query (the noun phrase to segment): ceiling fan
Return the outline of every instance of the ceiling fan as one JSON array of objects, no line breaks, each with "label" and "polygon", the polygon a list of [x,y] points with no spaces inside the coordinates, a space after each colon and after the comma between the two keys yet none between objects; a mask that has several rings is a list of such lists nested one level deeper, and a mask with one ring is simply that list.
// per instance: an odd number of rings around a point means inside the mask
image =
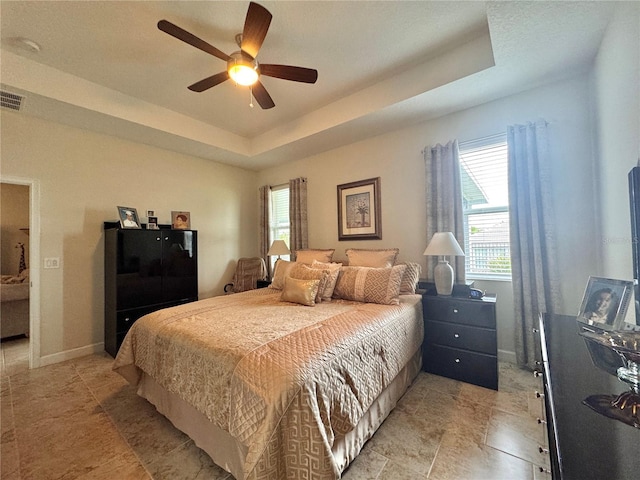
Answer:
[{"label": "ceiling fan", "polygon": [[235,41],[241,49],[228,55],[199,38],[174,24],[166,20],[160,20],[157,25],[160,30],[203,51],[227,62],[227,70],[223,71],[192,84],[188,88],[195,92],[202,92],[219,84],[230,78],[240,85],[250,86],[254,97],[263,109],[268,109],[276,106],[271,97],[259,79],[260,75],[268,76],[293,81],[314,84],[317,80],[318,72],[314,69],[295,66],[272,64],[259,64],[256,59],[258,53],[266,36],[272,17],[271,13],[264,7],[254,2],[250,2],[242,33],[237,35]]}]

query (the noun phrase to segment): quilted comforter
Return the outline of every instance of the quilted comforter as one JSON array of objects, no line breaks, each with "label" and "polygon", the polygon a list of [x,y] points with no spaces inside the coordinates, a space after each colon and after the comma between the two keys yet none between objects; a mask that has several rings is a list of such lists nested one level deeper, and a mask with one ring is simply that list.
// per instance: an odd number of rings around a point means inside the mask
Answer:
[{"label": "quilted comforter", "polygon": [[177,395],[203,414],[213,423],[237,439],[246,453],[242,472],[231,472],[239,478],[254,479],[301,478],[339,478],[341,471],[332,456],[332,444],[354,427],[371,404],[420,347],[424,335],[420,302],[413,296],[405,297],[397,307],[337,300],[308,307],[280,301],[280,291],[267,288],[204,300],[151,313],[135,322],[119,351],[113,369],[136,385],[143,371],[165,389]]}]

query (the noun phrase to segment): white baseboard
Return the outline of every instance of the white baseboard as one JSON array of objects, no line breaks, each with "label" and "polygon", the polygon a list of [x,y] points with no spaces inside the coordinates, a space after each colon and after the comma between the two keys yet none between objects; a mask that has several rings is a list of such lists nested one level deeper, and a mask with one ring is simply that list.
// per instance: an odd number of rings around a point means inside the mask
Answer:
[{"label": "white baseboard", "polygon": [[499,361],[508,363],[517,364],[517,360],[515,352],[511,351],[503,350],[498,349],[498,359]]},{"label": "white baseboard", "polygon": [[39,366],[41,367],[58,363],[68,360],[88,355],[99,353],[104,351],[104,342],[94,344],[49,355],[44,356],[40,358]]}]

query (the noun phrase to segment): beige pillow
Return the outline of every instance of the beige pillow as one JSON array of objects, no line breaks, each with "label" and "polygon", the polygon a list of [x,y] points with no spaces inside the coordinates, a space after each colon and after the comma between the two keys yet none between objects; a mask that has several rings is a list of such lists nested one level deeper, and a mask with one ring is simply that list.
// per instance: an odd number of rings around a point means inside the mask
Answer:
[{"label": "beige pillow", "polygon": [[400,295],[411,294],[415,294],[417,285],[419,281],[421,273],[421,265],[417,263],[410,262],[402,263],[398,265],[407,265],[401,281],[400,291]]},{"label": "beige pillow", "polygon": [[286,277],[284,283],[284,287],[281,294],[281,301],[296,303],[307,306],[314,306],[318,291],[320,282],[320,280],[301,280],[290,277]]},{"label": "beige pillow", "polygon": [[284,280],[287,275],[296,262],[292,262],[284,260],[279,259],[275,265],[273,277],[270,287],[271,288],[282,290],[284,287]]},{"label": "beige pillow", "polygon": [[340,271],[341,263],[325,263],[314,260],[310,268],[323,270],[328,273],[327,281],[324,288],[320,293],[322,301],[331,301],[335,287]]},{"label": "beige pillow", "polygon": [[346,253],[348,260],[349,266],[356,266],[380,268],[386,268],[394,266],[396,258],[399,252],[399,248],[394,248],[390,249],[347,249]]},{"label": "beige pillow", "polygon": [[342,267],[334,291],[334,297],[362,302],[392,305],[398,305],[401,280],[407,265],[398,265],[393,267],[383,268],[361,267]]},{"label": "beige pillow", "polygon": [[322,300],[321,294],[324,290],[328,280],[329,274],[328,270],[322,270],[311,268],[310,266],[296,262],[296,264],[289,270],[288,275],[289,277],[301,280],[319,280],[319,286],[315,300],[316,303],[320,303]]},{"label": "beige pillow", "polygon": [[333,254],[335,251],[335,249],[305,249],[296,251],[296,262],[307,264],[312,264],[314,260],[321,262],[331,262]]}]

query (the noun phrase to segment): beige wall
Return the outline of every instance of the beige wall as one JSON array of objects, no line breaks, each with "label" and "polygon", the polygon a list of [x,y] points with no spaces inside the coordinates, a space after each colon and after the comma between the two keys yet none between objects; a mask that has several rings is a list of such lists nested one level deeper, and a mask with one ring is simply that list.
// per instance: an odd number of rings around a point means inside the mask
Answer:
[{"label": "beige wall", "polygon": [[1,271],[2,275],[16,275],[18,272],[21,250],[15,246],[20,242],[24,244],[27,267],[29,266],[29,240],[28,233],[21,230],[29,227],[29,186],[4,183],[0,185],[0,224],[1,230],[0,235],[1,255],[0,259]]},{"label": "beige wall", "polygon": [[[161,223],[170,223],[171,210],[191,211],[192,228],[199,231],[199,291],[202,298],[222,293],[223,286],[232,276],[234,258],[258,253],[257,239],[256,174],[248,171],[46,121],[4,110],[1,119],[2,155],[2,175],[36,180],[39,184],[40,200],[40,259],[31,259],[40,266],[40,321],[41,357],[45,357],[94,345],[97,349],[103,340],[103,246],[102,223],[107,220],[117,220],[117,205],[136,207],[143,222],[147,210],[154,210]],[[60,257],[61,269],[41,269],[45,257]]]},{"label": "beige wall", "polygon": [[[588,276],[594,271],[594,265],[587,259],[594,259],[594,244],[583,240],[594,235],[593,198],[590,193],[592,182],[592,158],[589,83],[586,75],[499,100],[418,125],[347,146],[286,165],[260,172],[259,179],[260,184],[277,184],[297,176],[308,176],[309,228],[310,246],[318,248],[336,248],[336,256],[344,259],[344,249],[351,247],[367,248],[400,247],[400,260],[417,261],[427,268],[423,253],[428,241],[426,237],[424,167],[421,150],[428,145],[446,142],[454,138],[464,141],[506,131],[506,125],[531,121],[543,118],[549,122],[550,151],[553,174],[553,188],[559,251],[559,270],[563,279],[563,313],[573,314],[577,311]],[[342,183],[381,176],[383,239],[378,241],[338,242],[337,237],[337,201],[336,186]],[[499,347],[503,358],[513,358],[514,345],[513,310],[510,283],[478,282],[480,288],[499,293],[498,314]]]},{"label": "beige wall", "polygon": [[594,140],[597,145],[596,170],[594,177],[594,190],[600,197],[598,213],[599,229],[596,239],[598,247],[603,251],[599,275],[612,278],[629,279],[633,276],[632,263],[629,203],[627,184],[627,174],[640,160],[640,2],[625,2],[616,9],[615,16],[606,32],[593,72],[594,96],[596,100],[595,110],[598,126]]}]

